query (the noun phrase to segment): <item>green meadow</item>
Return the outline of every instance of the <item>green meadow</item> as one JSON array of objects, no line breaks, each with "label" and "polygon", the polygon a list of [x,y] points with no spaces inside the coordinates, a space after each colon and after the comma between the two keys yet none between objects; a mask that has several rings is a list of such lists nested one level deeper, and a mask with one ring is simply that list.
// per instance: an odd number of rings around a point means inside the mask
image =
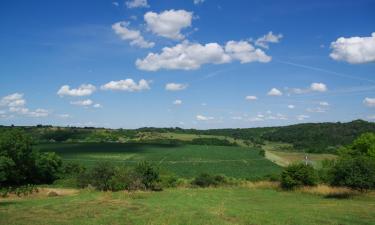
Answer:
[{"label": "green meadow", "polygon": [[54,144],[39,145],[38,148],[42,151],[52,151],[57,153],[66,161],[77,162],[89,167],[96,164],[99,161],[109,161],[114,164],[131,166],[141,161],[149,161],[159,166],[162,171],[166,171],[174,173],[178,176],[188,178],[193,177],[203,172],[214,174],[220,174],[235,178],[256,179],[272,174],[278,174],[282,168],[278,166],[260,155],[258,149],[232,146],[214,146],[192,145],[145,144],[141,143],[60,143]]},{"label": "green meadow", "polygon": [[13,225],[42,225],[46,224],[67,225],[135,224],[162,224],[201,225],[241,224],[245,225],[252,224],[295,225],[313,225],[318,224],[373,225],[375,220],[375,197],[371,194],[352,197],[351,199],[332,199],[319,195],[294,192],[286,192],[273,189],[238,187],[220,187],[222,188],[190,189],[167,189],[161,192],[103,192],[83,190],[76,194],[66,196],[33,198],[13,200],[4,199],[0,201],[0,224]]}]

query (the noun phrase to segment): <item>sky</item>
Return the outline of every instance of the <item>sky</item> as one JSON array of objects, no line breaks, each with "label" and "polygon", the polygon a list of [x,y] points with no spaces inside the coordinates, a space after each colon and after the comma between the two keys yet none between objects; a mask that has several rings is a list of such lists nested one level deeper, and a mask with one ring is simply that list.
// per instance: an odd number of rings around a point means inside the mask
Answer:
[{"label": "sky", "polygon": [[115,1],[106,0],[22,1],[2,0],[0,6],[0,125],[27,125],[46,124],[62,126],[89,126],[115,128],[162,127],[175,127],[204,129],[215,128],[239,128],[283,125],[313,122],[343,122],[359,119],[375,121],[375,0],[318,0],[314,1],[288,0],[283,1],[259,0],[137,0]]}]

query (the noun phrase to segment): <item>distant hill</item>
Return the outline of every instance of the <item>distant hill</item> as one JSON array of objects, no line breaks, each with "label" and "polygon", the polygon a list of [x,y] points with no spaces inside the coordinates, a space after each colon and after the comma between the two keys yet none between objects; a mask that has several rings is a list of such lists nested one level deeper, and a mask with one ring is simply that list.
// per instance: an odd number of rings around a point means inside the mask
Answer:
[{"label": "distant hill", "polygon": [[[375,132],[375,123],[359,120],[346,123],[308,123],[277,127],[251,128],[241,128],[215,129],[203,130],[175,128],[161,128],[147,127],[136,129],[111,129],[88,127],[83,128],[73,127],[63,127],[43,126],[41,125],[29,127],[17,127],[23,129],[32,135],[37,142],[48,142],[53,141],[60,142],[64,142],[68,141],[73,142],[113,142],[146,141],[143,137],[145,133],[158,136],[157,140],[166,142],[167,143],[172,140],[178,139],[177,136],[171,137],[167,135],[156,135],[162,133],[190,134],[199,135],[204,135],[221,136],[229,137],[243,140],[247,143],[255,145],[262,145],[264,141],[281,142],[293,144],[295,150],[319,153],[335,153],[337,147],[349,144],[359,135],[366,132]],[[4,126],[0,126],[0,131],[6,129],[11,129],[14,127]]]}]

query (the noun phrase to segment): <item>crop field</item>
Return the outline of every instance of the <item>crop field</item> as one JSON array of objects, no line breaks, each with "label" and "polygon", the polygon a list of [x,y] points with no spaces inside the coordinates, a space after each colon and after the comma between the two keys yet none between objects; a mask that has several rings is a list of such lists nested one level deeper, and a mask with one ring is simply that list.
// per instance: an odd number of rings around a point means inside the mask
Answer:
[{"label": "crop field", "polygon": [[279,173],[281,168],[270,161],[259,155],[258,150],[254,149],[241,147],[189,145],[172,145],[150,144],[101,143],[66,143],[62,144],[55,144],[39,145],[38,148],[43,151],[53,151],[60,155],[65,161],[69,161],[81,163],[89,167],[100,161],[109,161],[116,164],[121,164],[130,166],[141,161],[146,160],[158,165],[163,170],[172,172],[181,177],[192,177],[200,173],[205,172],[213,174],[221,174],[232,177],[240,178],[255,179],[271,174]]},{"label": "crop field", "polygon": [[58,196],[59,197],[33,197],[17,199],[0,199],[0,224],[13,225],[72,224],[76,225],[117,224],[179,224],[188,225],[213,224],[217,225],[236,224],[310,225],[321,224],[369,225],[375,222],[375,196],[368,194],[360,196],[355,196],[349,199],[332,199],[319,195],[294,192],[285,192],[273,189],[238,187],[221,187],[223,188],[189,189],[168,189],[161,192],[103,192],[82,190],[78,193]]}]

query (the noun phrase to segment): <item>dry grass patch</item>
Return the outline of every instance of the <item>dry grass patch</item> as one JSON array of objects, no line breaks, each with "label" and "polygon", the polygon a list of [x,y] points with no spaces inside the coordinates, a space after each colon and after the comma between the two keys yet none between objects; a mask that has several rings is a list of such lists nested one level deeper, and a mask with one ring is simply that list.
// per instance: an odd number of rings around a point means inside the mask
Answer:
[{"label": "dry grass patch", "polygon": [[279,188],[280,184],[279,182],[267,181],[265,181],[249,182],[248,181],[243,183],[242,182],[241,186],[249,188],[269,189],[275,189]]}]

